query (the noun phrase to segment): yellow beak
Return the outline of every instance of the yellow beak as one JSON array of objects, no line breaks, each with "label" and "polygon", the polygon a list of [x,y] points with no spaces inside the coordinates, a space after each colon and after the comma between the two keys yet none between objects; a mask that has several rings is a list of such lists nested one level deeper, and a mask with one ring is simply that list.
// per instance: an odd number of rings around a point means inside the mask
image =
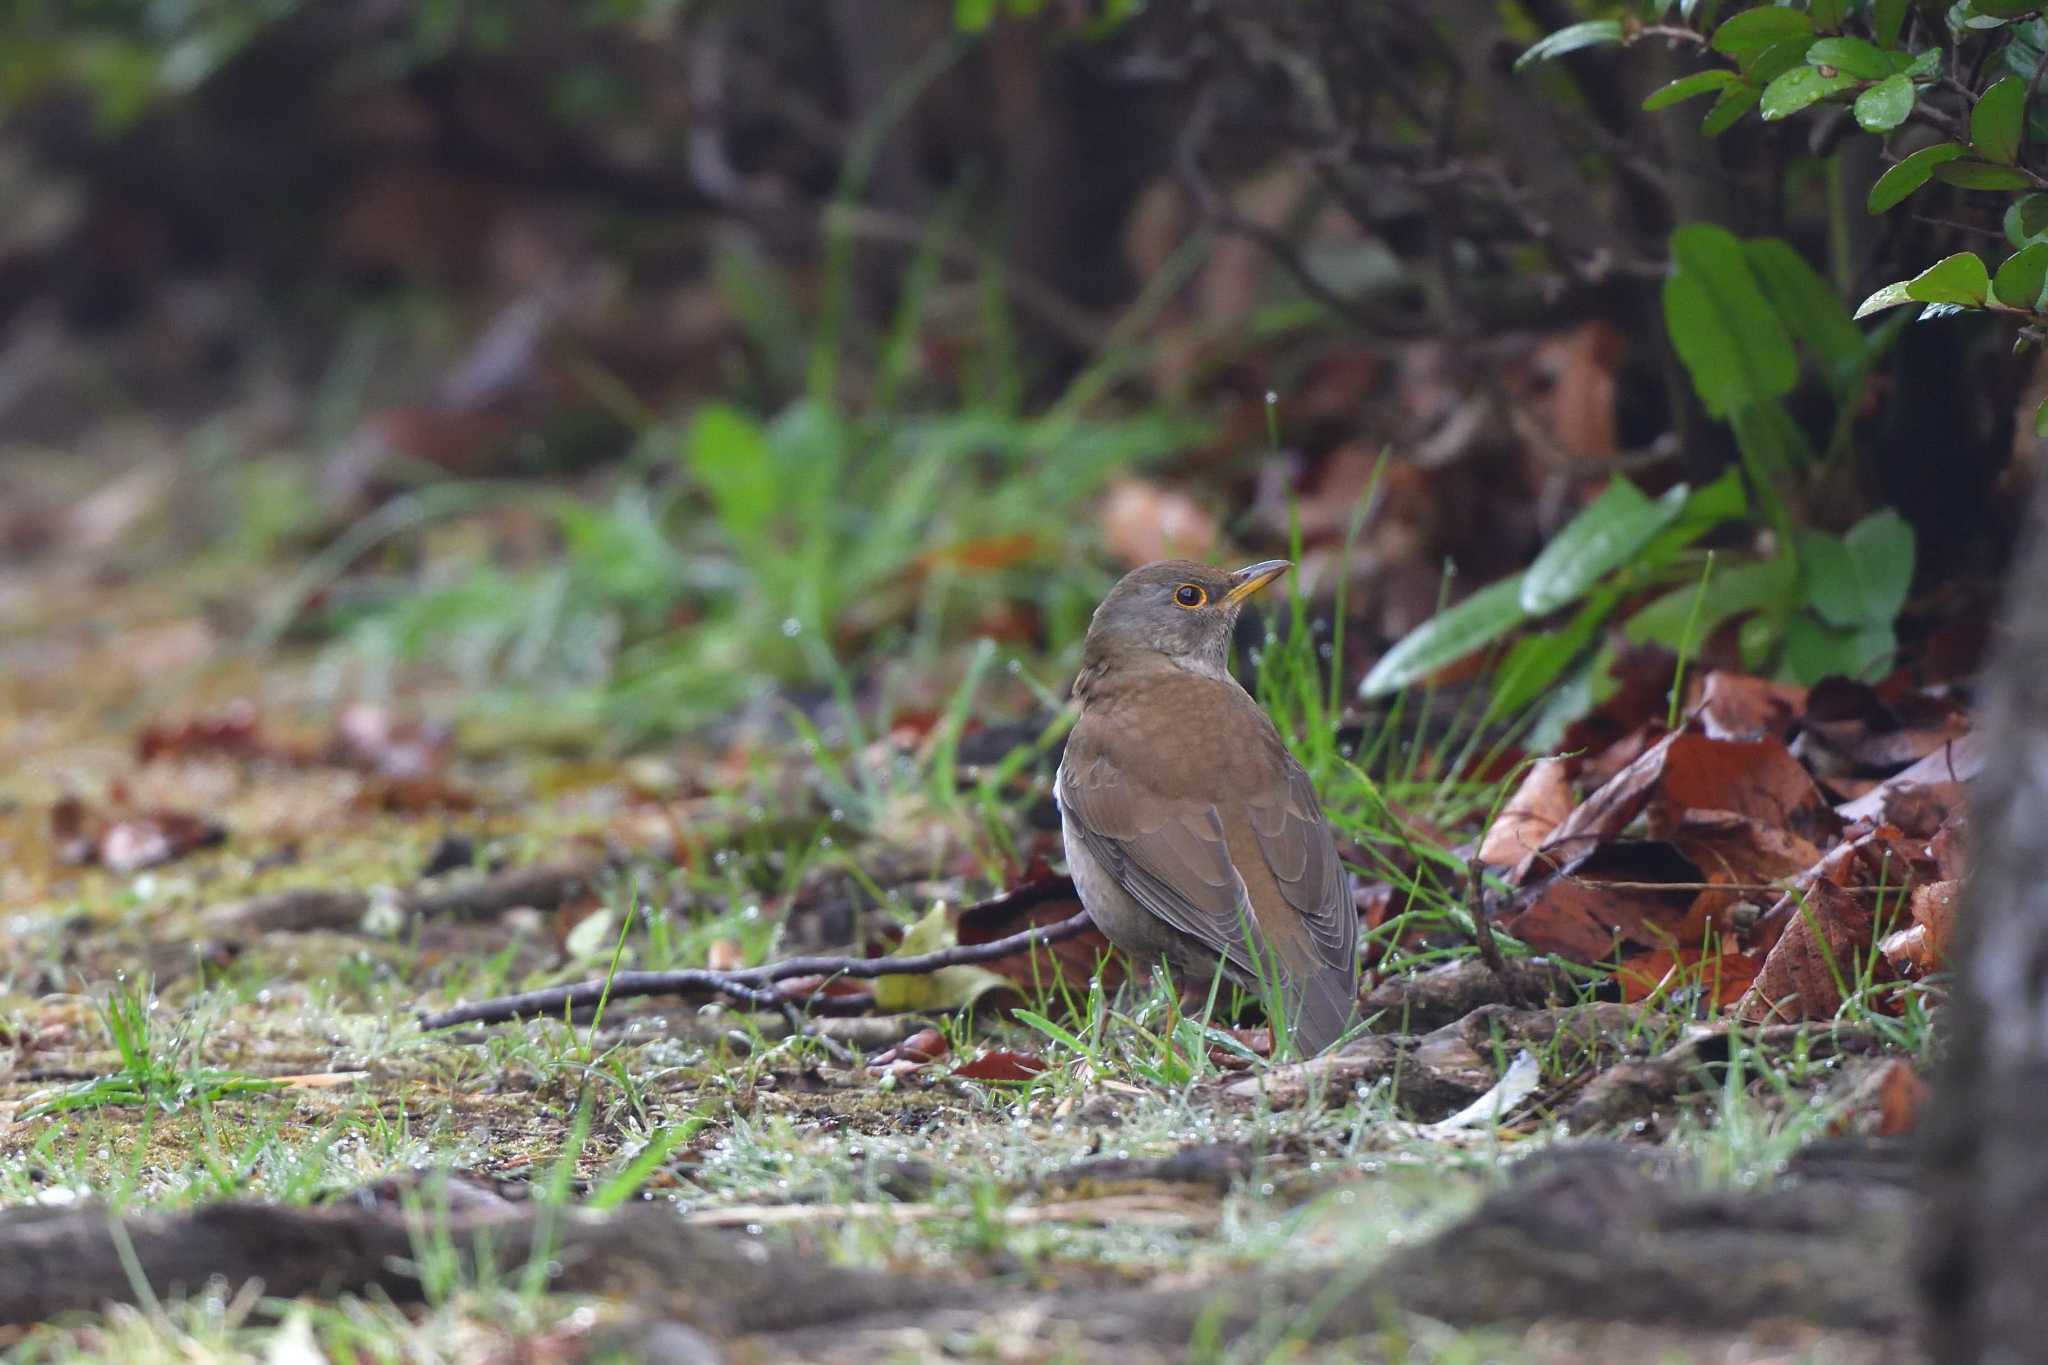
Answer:
[{"label": "yellow beak", "polygon": [[1233,585],[1223,600],[1229,605],[1239,603],[1282,575],[1293,566],[1291,562],[1283,559],[1275,559],[1252,564],[1231,574]]}]

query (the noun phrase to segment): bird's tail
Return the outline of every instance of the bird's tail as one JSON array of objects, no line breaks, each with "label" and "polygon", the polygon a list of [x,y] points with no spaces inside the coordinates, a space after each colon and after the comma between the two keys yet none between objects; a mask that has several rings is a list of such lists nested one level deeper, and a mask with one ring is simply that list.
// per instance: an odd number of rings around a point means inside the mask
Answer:
[{"label": "bird's tail", "polygon": [[1327,967],[1315,972],[1296,976],[1288,985],[1289,1035],[1301,1056],[1310,1057],[1322,1052],[1343,1035],[1355,1019],[1357,1010],[1357,987],[1355,974],[1336,968]]}]

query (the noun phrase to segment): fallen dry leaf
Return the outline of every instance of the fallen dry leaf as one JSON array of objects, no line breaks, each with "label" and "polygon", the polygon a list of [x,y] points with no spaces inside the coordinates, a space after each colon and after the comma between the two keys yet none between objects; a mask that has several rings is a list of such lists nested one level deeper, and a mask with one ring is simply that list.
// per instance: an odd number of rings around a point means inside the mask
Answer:
[{"label": "fallen dry leaf", "polygon": [[1837,807],[1837,813],[1845,822],[1884,818],[1890,802],[1904,789],[1967,783],[1975,777],[1983,765],[1985,749],[1981,736],[1973,733],[1942,745],[1860,797]]},{"label": "fallen dry leaf", "polygon": [[1878,687],[1840,677],[1823,680],[1809,692],[1802,721],[1802,745],[1825,749],[1839,762],[1856,769],[1888,771],[1916,761],[1970,732],[1970,719],[1955,698],[1939,693],[1911,692],[1889,697]]},{"label": "fallen dry leaf", "polygon": [[65,796],[52,807],[50,818],[51,839],[58,861],[68,865],[96,864],[118,874],[127,874],[173,861],[193,851],[221,843],[227,837],[224,827],[188,813],[157,809],[109,815],[89,809],[76,797]]},{"label": "fallen dry leaf", "polygon": [[1026,1081],[1046,1070],[1047,1063],[1037,1056],[1005,1049],[993,1049],[956,1068],[952,1074],[960,1078],[983,1081]]},{"label": "fallen dry leaf", "polygon": [[1776,890],[1760,891],[1751,888],[1772,887],[1813,867],[1823,856],[1817,846],[1800,836],[1747,816],[1721,811],[1690,811],[1670,834],[1670,842],[1701,870],[1703,881],[1730,888],[1700,891],[1677,936],[1679,943],[1696,947],[1709,927],[1726,934],[1740,929],[1733,919],[1738,905],[1769,906],[1783,893]]},{"label": "fallen dry leaf", "polygon": [[1555,851],[1567,854],[1566,861],[1554,872],[1516,892],[1503,916],[1503,928],[1536,950],[1587,963],[1608,960],[1619,944],[1644,949],[1670,944],[1696,895],[1692,885],[1702,880],[1699,869],[1669,843],[1661,841],[1587,839]]},{"label": "fallen dry leaf", "polygon": [[1104,494],[1099,514],[1104,544],[1114,558],[1133,566],[1165,558],[1204,558],[1221,538],[1215,520],[1188,495],[1135,479],[1124,479],[1114,482]]},{"label": "fallen dry leaf", "polygon": [[1878,1136],[1897,1138],[1913,1131],[1933,1089],[1907,1062],[1895,1059],[1888,1063],[1879,1085],[1879,1111]]},{"label": "fallen dry leaf", "polygon": [[1747,675],[1718,670],[1706,674],[1699,687],[1699,698],[1692,711],[1705,734],[1714,739],[1744,740],[1770,737],[1786,741],[1804,710],[1807,697],[1806,688]]},{"label": "fallen dry leaf", "polygon": [[1941,881],[1914,886],[1909,901],[1911,924],[1885,937],[1879,944],[1880,950],[1896,970],[1909,977],[1919,977],[1944,968],[1952,939],[1956,912],[1961,900],[1962,884],[1958,881]]},{"label": "fallen dry leaf", "polygon": [[1737,1004],[1737,1014],[1749,1023],[1788,1022],[1833,1017],[1842,1005],[1842,987],[1856,976],[1857,955],[1869,947],[1874,917],[1864,898],[1830,881],[1817,880],[1806,890],[1801,907],[1774,944],[1754,984]]},{"label": "fallen dry leaf", "polygon": [[1496,866],[1513,865],[1537,850],[1571,812],[1573,801],[1564,760],[1546,757],[1532,765],[1487,832],[1478,854],[1480,861]]},{"label": "fallen dry leaf", "polygon": [[215,709],[178,722],[158,722],[147,727],[136,737],[137,759],[145,765],[160,758],[225,757],[239,760],[270,759],[287,762],[304,762],[309,754],[278,742],[264,733],[259,712],[253,701],[238,699]]}]

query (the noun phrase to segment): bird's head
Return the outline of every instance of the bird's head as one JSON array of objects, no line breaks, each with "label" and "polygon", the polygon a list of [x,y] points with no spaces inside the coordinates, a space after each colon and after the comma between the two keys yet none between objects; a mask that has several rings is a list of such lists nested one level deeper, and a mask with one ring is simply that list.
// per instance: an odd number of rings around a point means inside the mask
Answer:
[{"label": "bird's head", "polygon": [[1232,572],[1185,560],[1164,560],[1136,568],[1118,582],[1094,613],[1084,648],[1084,670],[1155,660],[1158,656],[1178,667],[1215,677],[1226,677],[1227,647],[1243,601],[1291,567],[1289,560],[1263,561]]}]

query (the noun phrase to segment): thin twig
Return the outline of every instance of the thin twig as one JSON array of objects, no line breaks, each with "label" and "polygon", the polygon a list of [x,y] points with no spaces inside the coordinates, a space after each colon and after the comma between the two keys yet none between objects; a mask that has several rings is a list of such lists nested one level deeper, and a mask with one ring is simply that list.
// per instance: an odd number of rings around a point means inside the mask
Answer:
[{"label": "thin twig", "polygon": [[1484,900],[1483,866],[1476,852],[1466,862],[1468,910],[1474,927],[1474,936],[1480,956],[1487,969],[1501,987],[1508,1003],[1518,1005],[1523,1002],[1523,992],[1520,984],[1511,973],[1488,920]]},{"label": "thin twig", "polygon": [[[674,995],[715,994],[778,1013],[796,1003],[770,988],[777,981],[801,977],[868,979],[894,975],[921,975],[951,966],[985,962],[1076,936],[1092,926],[1085,909],[1053,925],[1040,926],[987,943],[962,945],[907,957],[808,956],[731,971],[699,969],[618,972],[607,981],[602,979],[487,999],[421,1017],[424,1032],[477,1022],[500,1022],[526,1016],[559,1016],[562,1012],[595,1005],[601,997],[612,999]],[[969,909],[1023,908],[1074,894],[1067,879],[1050,879],[1015,889]]]}]

